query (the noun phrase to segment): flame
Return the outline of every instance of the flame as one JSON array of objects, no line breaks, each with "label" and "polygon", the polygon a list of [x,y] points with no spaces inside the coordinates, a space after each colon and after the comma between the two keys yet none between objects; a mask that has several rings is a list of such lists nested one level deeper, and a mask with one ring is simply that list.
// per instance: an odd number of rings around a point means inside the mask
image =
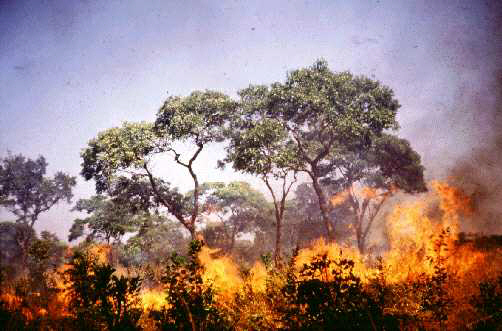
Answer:
[{"label": "flame", "polygon": [[254,292],[264,293],[266,290],[266,282],[268,275],[267,271],[265,267],[262,263],[258,262],[256,262],[253,266],[250,271],[250,284]]},{"label": "flame", "polygon": [[338,261],[342,258],[351,260],[355,263],[353,271],[355,275],[365,279],[372,274],[365,265],[363,258],[357,250],[349,247],[339,245],[335,243],[326,243],[324,239],[315,240],[311,246],[312,247],[305,248],[299,251],[296,260],[296,270],[299,271],[305,264],[309,264],[315,256],[326,254],[330,260]]},{"label": "flame", "polygon": [[112,249],[111,245],[105,244],[93,244],[87,249],[87,253],[91,255],[91,256],[97,260],[95,261],[102,264],[105,263],[110,263]]},{"label": "flame", "polygon": [[[439,234],[446,229],[450,233],[445,240],[446,249],[449,253],[447,261],[457,272],[465,273],[472,269],[468,266],[477,265],[484,254],[470,250],[466,253],[467,248],[459,249],[455,247],[455,241],[459,232],[460,216],[471,213],[470,200],[463,192],[443,182],[435,181],[429,183],[434,191],[432,195],[417,201],[396,206],[387,220],[387,226],[391,249],[384,257],[391,279],[395,282],[403,281],[421,273],[433,274],[433,267],[425,257],[434,255]],[[426,214],[434,198],[439,201],[440,216],[435,219]]]},{"label": "flame", "polygon": [[340,205],[346,201],[350,194],[349,188],[336,194],[332,197],[331,197],[330,201],[333,207],[336,207]]},{"label": "flame", "polygon": [[151,289],[144,289],[140,294],[141,302],[144,310],[160,309],[162,307],[166,304],[166,294],[162,288],[155,288]]},{"label": "flame", "polygon": [[231,258],[227,256],[213,257],[218,254],[219,249],[212,249],[204,246],[198,256],[204,268],[203,279],[205,283],[212,283],[219,293],[223,294],[224,296],[231,297],[237,292],[242,282],[238,268]]},{"label": "flame", "polygon": [[378,196],[378,191],[377,189],[365,186],[361,190],[361,195],[366,199],[372,199]]},{"label": "flame", "polygon": [[[489,279],[502,272],[502,248],[491,252],[477,250],[473,244],[458,244],[457,239],[462,227],[463,217],[473,217],[472,204],[468,196],[461,190],[438,180],[428,183],[431,190],[427,193],[397,204],[390,210],[384,220],[386,233],[390,249],[382,255],[382,269],[375,268],[372,258],[361,254],[355,249],[339,243],[328,243],[322,239],[315,241],[307,248],[301,249],[296,256],[295,269],[298,273],[304,265],[310,263],[313,257],[326,254],[328,258],[335,261],[344,258],[354,261],[354,273],[366,284],[382,271],[387,283],[397,287],[402,284],[409,284],[425,276],[434,275],[435,269],[430,257],[441,257],[445,267],[452,278],[445,286],[448,294],[452,299],[455,307],[448,316],[448,329],[454,329],[472,323],[475,313],[469,299],[479,291],[478,285],[482,280]],[[271,283],[271,275],[262,263],[256,262],[245,277],[238,265],[230,256],[221,256],[218,250],[204,246],[198,256],[204,268],[203,279],[207,285],[212,285],[215,290],[218,305],[231,312],[237,305],[236,296],[252,295],[249,305],[240,313],[245,315],[237,325],[243,329],[250,328],[243,322],[248,318],[252,318],[258,312],[273,324],[275,311],[268,304],[265,298]],[[68,305],[67,286],[59,275],[68,269],[69,265],[63,265],[52,275],[60,291],[47,306],[30,309],[23,306],[23,299],[7,291],[0,294],[0,299],[10,307],[18,308],[26,318],[33,319],[39,316],[69,316]],[[167,306],[165,290],[160,286],[143,289],[140,295],[142,307],[146,311]],[[411,293],[400,297],[401,306],[386,308],[416,314],[421,309]],[[112,248],[107,245],[93,245],[87,250],[101,263],[109,262],[112,258]],[[342,203],[349,197],[349,191],[345,190],[332,197],[330,200],[333,207]],[[368,198],[373,198],[378,195],[377,190],[367,187],[358,188],[356,193]],[[117,266],[117,272],[125,274],[127,270]],[[442,240],[443,245],[438,251],[438,240]],[[280,280],[272,280],[277,282],[277,289],[281,286]],[[331,277],[328,271],[324,277]]]}]

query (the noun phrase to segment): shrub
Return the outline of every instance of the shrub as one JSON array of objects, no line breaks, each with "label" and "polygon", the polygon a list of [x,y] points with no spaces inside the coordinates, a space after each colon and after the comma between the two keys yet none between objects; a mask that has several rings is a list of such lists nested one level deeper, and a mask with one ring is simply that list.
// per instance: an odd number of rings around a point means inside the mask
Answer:
[{"label": "shrub", "polygon": [[114,268],[107,264],[100,264],[91,255],[83,253],[76,253],[71,261],[69,270],[65,271],[66,280],[69,286],[69,292],[70,302],[69,309],[73,317],[73,325],[75,330],[140,330],[139,322],[142,312],[139,302],[139,294],[141,282],[139,277],[128,278],[123,276],[116,277]]},{"label": "shrub", "polygon": [[375,319],[381,312],[376,305],[370,294],[365,291],[358,276],[353,274],[354,262],[348,259],[332,260],[326,254],[315,257],[312,262],[303,266],[298,276],[293,272],[288,272],[287,282],[282,291],[287,304],[281,308],[283,329],[288,330],[360,330],[376,328]]},{"label": "shrub", "polygon": [[204,284],[202,276],[204,270],[197,256],[203,246],[203,242],[195,240],[190,243],[189,252],[187,257],[181,256],[175,253],[171,258],[171,262],[167,265],[165,274],[161,281],[166,285],[167,305],[160,310],[152,311],[150,316],[157,321],[157,326],[162,330],[189,330],[193,331],[212,330],[227,330],[231,329],[216,305],[214,291],[210,284]]}]

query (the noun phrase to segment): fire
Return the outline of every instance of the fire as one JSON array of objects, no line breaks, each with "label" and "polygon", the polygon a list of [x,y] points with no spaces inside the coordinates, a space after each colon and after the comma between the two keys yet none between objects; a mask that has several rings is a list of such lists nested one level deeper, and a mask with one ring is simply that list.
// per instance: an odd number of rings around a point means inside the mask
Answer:
[{"label": "fire", "polygon": [[[465,248],[457,249],[455,244],[460,228],[460,217],[471,212],[469,198],[459,190],[443,182],[435,181],[430,184],[434,191],[431,195],[417,201],[401,204],[395,207],[387,221],[387,227],[391,250],[383,257],[389,269],[389,275],[393,281],[398,282],[421,273],[431,274],[434,270],[432,266],[426,258],[436,254],[438,236],[442,231],[446,231],[445,243],[447,254],[446,259],[452,268],[459,272],[465,273],[472,269],[467,266],[477,265],[482,257],[482,253],[470,251],[466,254]],[[427,214],[430,206],[435,200],[439,202],[439,217],[432,217]]]},{"label": "fire", "polygon": [[334,195],[330,200],[332,206],[335,207],[339,206],[340,205],[346,201],[350,194],[349,188]]},{"label": "fire", "polygon": [[252,287],[253,291],[257,292],[264,293],[266,289],[267,271],[265,267],[262,263],[258,262],[256,262],[250,271],[250,283]]},{"label": "fire", "polygon": [[[361,255],[357,249],[338,243],[329,243],[320,239],[298,252],[295,258],[294,270],[299,273],[303,265],[310,263],[315,256],[326,254],[330,260],[348,259],[354,262],[353,273],[367,285],[379,275],[383,275],[387,284],[397,291],[401,288],[408,289],[398,293],[398,302],[389,307],[385,307],[386,311],[404,312],[419,317],[420,311],[419,294],[409,291],[410,285],[435,274],[439,262],[448,274],[448,280],[444,282],[445,292],[452,301],[454,307],[449,314],[447,322],[448,330],[473,322],[476,317],[470,300],[479,290],[479,283],[502,272],[501,249],[490,252],[476,249],[472,243],[459,244],[458,239],[464,217],[473,217],[472,205],[468,196],[459,189],[439,181],[429,182],[430,192],[398,203],[389,211],[383,221],[389,248],[383,255],[379,268],[375,267],[375,256]],[[267,303],[266,298],[271,282],[279,288],[284,280],[271,279],[271,274],[262,263],[257,262],[245,273],[229,255],[223,255],[216,249],[203,247],[198,256],[204,268],[203,280],[206,285],[214,287],[217,305],[228,312],[234,311],[239,304],[235,297],[248,298],[250,302],[240,313],[242,328],[250,327],[243,322],[248,318],[254,318],[257,312],[272,324],[276,313]],[[68,309],[67,285],[60,276],[70,266],[64,265],[51,275],[59,291],[47,306],[34,309],[26,308],[21,297],[14,295],[12,291],[3,291],[0,298],[7,306],[19,309],[27,319],[48,316],[70,316]],[[145,312],[168,306],[165,288],[160,284],[153,288],[145,288],[140,292],[141,306]],[[105,245],[95,245],[88,248],[88,253],[93,255],[100,263],[113,263],[112,247]],[[333,206],[343,203],[349,197],[349,191],[343,191],[330,199]],[[369,198],[373,197],[379,193],[370,188],[361,187],[357,193]],[[127,269],[116,266],[118,274],[127,274]],[[325,277],[330,280],[330,273],[326,271]]]},{"label": "fire", "polygon": [[368,187],[363,187],[361,190],[361,194],[364,198],[368,199],[372,199],[376,197],[378,194],[378,190],[374,188]]},{"label": "fire", "polygon": [[335,243],[327,243],[321,238],[313,243],[311,247],[300,250],[296,258],[296,266],[297,272],[305,264],[310,263],[315,256],[326,254],[329,259],[334,260],[340,260],[341,258],[353,260],[355,264],[354,269],[354,274],[364,279],[370,276],[373,273],[365,265],[363,258],[357,250],[352,248],[341,246]]},{"label": "fire", "polygon": [[226,256],[216,257],[212,257],[219,252],[217,249],[212,249],[204,246],[199,254],[199,258],[204,268],[204,272],[203,279],[205,283],[211,283],[221,294],[230,298],[238,291],[238,289],[242,282],[238,268],[230,257]]},{"label": "fire", "polygon": [[109,263],[112,261],[110,261],[112,254],[112,248],[110,245],[102,244],[93,244],[95,245],[91,245],[87,250],[87,253],[94,257],[98,263]]},{"label": "fire", "polygon": [[140,296],[142,305],[144,310],[156,309],[160,309],[161,307],[165,305],[166,296],[165,291],[161,288],[154,288],[152,289],[145,289],[141,292]]}]

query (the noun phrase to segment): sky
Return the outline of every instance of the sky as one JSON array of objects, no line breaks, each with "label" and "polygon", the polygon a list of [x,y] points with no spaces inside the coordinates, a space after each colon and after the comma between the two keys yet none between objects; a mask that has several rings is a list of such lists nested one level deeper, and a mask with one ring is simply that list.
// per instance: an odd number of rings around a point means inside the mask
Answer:
[{"label": "sky", "polygon": [[[249,85],[283,81],[288,71],[311,65],[318,58],[325,58],[333,71],[349,71],[376,79],[391,87],[402,106],[399,111],[400,136],[407,139],[422,157],[428,179],[446,177],[459,161],[480,148],[498,132],[497,86],[500,82],[502,63],[501,5],[496,1],[165,1],[48,1],[0,0],[0,156],[20,153],[32,158],[44,154],[49,164],[49,173],[61,170],[78,177],[74,201],[94,194],[94,186],[80,177],[80,150],[99,132],[127,121],[152,121],[157,111],[168,95],[188,95],[192,90],[207,89],[219,90],[235,97],[238,90]],[[203,181],[246,179],[258,186],[259,181],[252,177],[215,169],[216,161],[224,156],[223,146],[213,146],[204,151],[195,165]],[[62,204],[40,217],[36,229],[53,231],[65,239],[75,214],[70,213],[71,205]],[[158,165],[158,172],[182,190],[190,190],[190,178],[180,169],[171,164]],[[2,219],[11,219],[10,214],[2,213]]]}]

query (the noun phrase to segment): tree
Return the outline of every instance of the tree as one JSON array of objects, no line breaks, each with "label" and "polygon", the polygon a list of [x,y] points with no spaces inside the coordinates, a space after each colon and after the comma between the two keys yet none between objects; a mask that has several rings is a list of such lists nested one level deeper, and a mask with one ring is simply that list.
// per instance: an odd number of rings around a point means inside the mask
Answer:
[{"label": "tree", "polygon": [[28,253],[30,248],[30,244],[37,239],[37,236],[34,229],[24,223],[4,222],[0,222],[0,264],[8,267],[8,274],[9,278],[15,278],[20,273],[26,271],[28,260]]},{"label": "tree", "polygon": [[[308,244],[326,234],[323,225],[323,221],[319,206],[317,194],[313,188],[312,183],[307,182],[303,182],[296,187],[294,194],[294,198],[292,201],[293,206],[290,218],[296,220],[295,229],[297,236],[297,245],[302,248],[304,243]],[[348,201],[335,205],[332,204],[329,214],[330,220],[334,226],[334,235],[339,241],[347,239],[352,234],[348,228],[353,214],[349,209]],[[330,195],[334,195],[333,186],[325,185],[321,183],[324,192]]]},{"label": "tree", "polygon": [[[193,166],[195,161],[205,146],[210,143],[223,141],[224,126],[235,105],[233,101],[222,93],[210,91],[195,91],[187,97],[169,97],[158,112],[155,123],[124,123],[122,127],[109,129],[99,134],[97,138],[91,140],[86,148],[82,153],[82,174],[86,180],[95,179],[97,192],[110,191],[110,184],[113,180],[121,175],[134,181],[147,178],[157,203],[165,207],[190,233],[195,239],[196,227],[196,221],[199,214],[199,182]],[[170,188],[168,183],[153,175],[150,163],[153,155],[167,153],[171,155],[176,163],[186,169],[192,178],[194,185],[192,196],[188,204],[184,201],[183,196],[174,189]],[[182,155],[173,145],[177,142],[191,143],[195,147],[195,151],[188,156],[188,160],[183,160]]]},{"label": "tree", "polygon": [[226,252],[232,252],[238,235],[259,228],[266,220],[267,207],[268,203],[262,193],[252,188],[249,183],[243,182],[232,182],[228,184],[220,182],[204,183],[201,193],[205,196],[204,211],[219,218],[217,225],[208,225],[204,232],[204,236],[207,242],[218,245],[218,242]]},{"label": "tree", "polygon": [[66,244],[59,240],[55,234],[47,231],[41,231],[40,238],[36,238],[29,248],[29,261],[28,266],[30,274],[29,278],[31,283],[31,289],[38,292],[45,291],[46,295],[51,290],[55,291],[56,284],[52,276],[57,272],[57,268],[64,263],[65,252],[67,248]]},{"label": "tree", "polygon": [[267,118],[271,119],[287,133],[286,145],[294,145],[294,168],[307,174],[310,178],[318,199],[319,206],[328,238],[333,239],[334,229],[329,217],[330,205],[320,182],[346,152],[365,151],[372,145],[372,141],[380,136],[385,130],[397,128],[396,115],[399,104],[394,98],[392,90],[378,82],[362,76],[357,77],[348,72],[333,73],[324,60],[318,60],[311,67],[295,70],[289,73],[285,83],[272,83],[268,91],[263,89],[258,98]]},{"label": "tree", "polygon": [[420,161],[420,157],[411,147],[408,141],[389,134],[383,134],[379,137],[374,139],[369,149],[353,152],[346,152],[337,160],[332,169],[322,181],[327,185],[331,186],[334,191],[339,193],[332,201],[336,204],[346,201],[350,205],[352,226],[355,233],[357,246],[361,253],[365,253],[369,234],[375,219],[385,202],[398,191],[409,193],[418,193],[427,191],[423,176],[423,167]]},{"label": "tree", "polygon": [[130,209],[128,204],[119,204],[115,203],[110,199],[102,195],[98,195],[87,199],[79,199],[72,211],[85,212],[90,216],[83,218],[76,218],[70,230],[69,241],[72,241],[84,235],[86,226],[91,232],[86,236],[86,241],[91,241],[97,239],[103,240],[109,244],[111,239],[118,241],[127,232],[133,232],[137,230],[140,223],[142,215],[131,213]]},{"label": "tree", "polygon": [[[260,176],[271,194],[275,212],[276,235],[275,242],[274,259],[277,264],[281,256],[281,235],[287,196],[296,180],[297,167],[294,146],[288,139],[288,133],[285,126],[276,118],[267,114],[266,101],[270,92],[266,86],[251,86],[238,92],[241,100],[238,109],[232,120],[232,126],[228,133],[230,140],[225,161],[232,164],[234,169],[247,173]],[[279,182],[280,189],[274,189],[274,181]]]},{"label": "tree", "polygon": [[170,220],[163,216],[158,214],[152,214],[145,217],[136,234],[128,239],[124,249],[124,255],[121,259],[121,263],[127,266],[132,264],[138,266],[144,266],[148,264],[158,265],[163,262],[165,258],[175,252],[183,252],[187,248],[188,239],[183,236],[183,230],[182,225],[178,222]]},{"label": "tree", "polygon": [[2,206],[17,216],[16,222],[26,224],[33,228],[40,214],[47,211],[59,202],[65,200],[69,203],[72,197],[72,189],[76,184],[76,179],[62,172],[57,172],[52,178],[45,176],[47,163],[43,156],[39,156],[36,160],[32,160],[21,155],[10,155],[0,160],[0,206]]}]

